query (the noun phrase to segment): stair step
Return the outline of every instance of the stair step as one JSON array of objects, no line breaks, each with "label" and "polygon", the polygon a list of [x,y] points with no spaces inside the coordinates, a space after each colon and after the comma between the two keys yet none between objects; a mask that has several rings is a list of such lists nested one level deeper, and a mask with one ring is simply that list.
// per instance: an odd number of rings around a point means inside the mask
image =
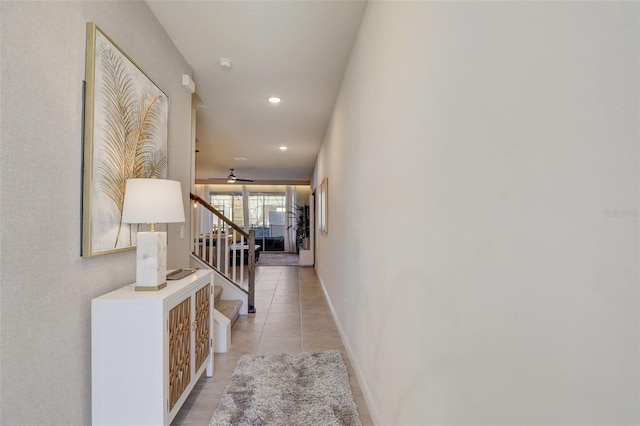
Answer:
[{"label": "stair step", "polygon": [[231,321],[231,325],[232,327],[239,317],[240,308],[242,307],[242,300],[220,300],[215,303],[214,308],[226,317]]},{"label": "stair step", "polygon": [[218,302],[219,302],[223,291],[223,287],[221,286],[215,286],[214,284],[214,306],[218,307],[217,306]]}]

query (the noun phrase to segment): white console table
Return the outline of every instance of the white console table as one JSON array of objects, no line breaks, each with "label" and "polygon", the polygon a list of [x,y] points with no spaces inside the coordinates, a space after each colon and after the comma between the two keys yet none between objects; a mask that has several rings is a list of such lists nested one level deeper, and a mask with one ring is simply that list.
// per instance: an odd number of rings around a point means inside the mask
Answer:
[{"label": "white console table", "polygon": [[169,281],[166,288],[152,292],[135,292],[133,283],[92,300],[92,422],[94,426],[105,425],[169,425],[177,413],[205,369],[208,377],[213,376],[213,293],[212,270],[199,270],[181,280]]}]

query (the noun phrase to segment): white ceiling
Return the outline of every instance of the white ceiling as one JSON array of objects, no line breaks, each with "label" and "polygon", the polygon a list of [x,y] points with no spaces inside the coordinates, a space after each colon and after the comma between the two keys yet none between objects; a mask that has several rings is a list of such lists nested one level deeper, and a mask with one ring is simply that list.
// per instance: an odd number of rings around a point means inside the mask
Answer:
[{"label": "white ceiling", "polygon": [[[148,5],[193,70],[197,96],[201,102],[197,109],[196,180],[200,182],[210,179],[226,177],[233,166],[236,177],[261,181],[309,181],[366,5],[366,1],[299,1],[148,1]],[[223,69],[218,62],[220,58],[228,58],[234,63],[230,70]],[[275,107],[266,100],[271,96],[282,97],[282,102]],[[285,152],[278,149],[282,145],[289,147]],[[250,160],[235,160],[243,156]]]}]

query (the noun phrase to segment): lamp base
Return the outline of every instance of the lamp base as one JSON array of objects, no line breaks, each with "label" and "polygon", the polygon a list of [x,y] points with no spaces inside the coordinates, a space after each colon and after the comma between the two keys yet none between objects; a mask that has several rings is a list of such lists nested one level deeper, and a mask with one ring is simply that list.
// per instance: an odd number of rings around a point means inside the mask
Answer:
[{"label": "lamp base", "polygon": [[136,277],[135,291],[157,291],[167,286],[166,277],[166,232],[137,232],[137,254]]}]

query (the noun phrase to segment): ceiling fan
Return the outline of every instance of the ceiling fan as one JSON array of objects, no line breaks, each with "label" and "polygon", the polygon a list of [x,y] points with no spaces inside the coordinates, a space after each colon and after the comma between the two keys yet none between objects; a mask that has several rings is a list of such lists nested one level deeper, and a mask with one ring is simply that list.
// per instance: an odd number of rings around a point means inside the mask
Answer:
[{"label": "ceiling fan", "polygon": [[[254,182],[254,181],[249,179],[245,179],[237,178],[234,174],[234,168],[230,168],[230,173],[226,179],[227,184],[228,183],[243,182]],[[216,179],[214,178],[209,178],[212,179]]]}]

